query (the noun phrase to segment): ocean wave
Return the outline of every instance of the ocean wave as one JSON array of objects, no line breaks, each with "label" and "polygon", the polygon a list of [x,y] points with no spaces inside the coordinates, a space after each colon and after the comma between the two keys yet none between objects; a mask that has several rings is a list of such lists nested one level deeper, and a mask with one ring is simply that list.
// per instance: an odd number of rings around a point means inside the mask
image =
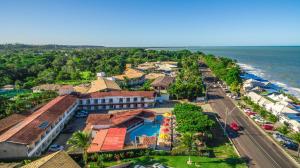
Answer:
[{"label": "ocean wave", "polygon": [[295,96],[300,99],[300,88],[292,87],[285,83],[279,81],[271,80],[273,79],[268,79],[268,77],[264,71],[260,69],[255,67],[248,64],[242,63],[238,63],[241,69],[248,73],[253,74],[264,79],[268,80],[272,83],[282,88],[289,93]]},{"label": "ocean wave", "polygon": [[266,77],[265,74],[265,72],[264,71],[260,69],[255,67],[248,64],[242,63],[238,63],[238,64],[241,68],[242,69],[248,73],[249,73],[253,74],[262,78]]}]

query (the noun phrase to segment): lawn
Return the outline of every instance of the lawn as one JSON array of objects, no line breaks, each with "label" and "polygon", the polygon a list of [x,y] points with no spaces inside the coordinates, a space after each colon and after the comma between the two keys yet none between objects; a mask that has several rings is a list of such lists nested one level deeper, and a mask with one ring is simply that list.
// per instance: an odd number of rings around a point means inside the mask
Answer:
[{"label": "lawn", "polygon": [[[183,168],[187,167],[187,168],[191,167],[192,168],[196,167],[195,164],[196,162],[200,167],[211,168],[244,168],[246,167],[245,163],[241,160],[237,158],[229,158],[225,159],[215,158],[211,158],[195,156],[191,156],[191,160],[193,161],[193,165],[187,165],[186,163],[189,157],[187,156],[151,156],[147,158],[147,157],[143,156],[143,157],[128,159],[123,160],[119,163],[133,162],[134,165],[138,164],[141,165],[151,165],[155,163],[160,163],[166,166],[170,167],[179,168]],[[105,166],[107,167],[119,164],[116,162],[105,162]],[[91,168],[96,168],[96,166],[91,166]]]}]

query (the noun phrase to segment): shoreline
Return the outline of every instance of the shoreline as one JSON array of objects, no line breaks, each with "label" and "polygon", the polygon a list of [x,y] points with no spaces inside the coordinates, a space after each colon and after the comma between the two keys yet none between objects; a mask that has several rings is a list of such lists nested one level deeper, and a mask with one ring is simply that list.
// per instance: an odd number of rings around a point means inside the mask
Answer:
[{"label": "shoreline", "polygon": [[300,88],[290,86],[287,84],[280,81],[276,81],[271,79],[269,79],[265,77],[266,73],[261,69],[255,67],[249,64],[244,63],[240,62],[238,62],[236,63],[240,66],[241,70],[245,72],[246,73],[257,76],[258,77],[269,82],[270,82],[276,86],[280,88],[282,88],[283,91],[294,96],[299,99],[300,99]]}]

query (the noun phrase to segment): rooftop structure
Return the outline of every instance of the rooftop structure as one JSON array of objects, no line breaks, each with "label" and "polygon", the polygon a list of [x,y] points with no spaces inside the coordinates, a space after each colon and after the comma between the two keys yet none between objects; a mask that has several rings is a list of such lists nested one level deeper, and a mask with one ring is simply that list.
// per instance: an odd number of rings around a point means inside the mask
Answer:
[{"label": "rooftop structure", "polygon": [[76,97],[69,95],[65,95],[63,96],[59,96],[48,103],[27,117],[22,121],[5,132],[0,136],[0,157],[8,158],[13,157],[23,157],[38,156],[41,152],[47,148],[47,147],[60,131],[64,125],[70,118],[77,106],[77,101]]},{"label": "rooftop structure", "polygon": [[15,125],[19,123],[25,119],[26,117],[25,115],[19,114],[13,114],[9,116],[0,120],[0,135]]},{"label": "rooftop structure", "polygon": [[155,112],[148,110],[142,109],[138,109],[136,110],[132,110],[111,114],[90,114],[87,119],[86,123],[86,127],[85,129],[86,131],[95,130],[106,128],[117,127],[124,127],[128,128],[128,130],[132,128],[137,124],[141,123],[145,120],[153,121],[155,117]]},{"label": "rooftop structure", "polygon": [[89,90],[86,92],[91,93],[101,91],[112,91],[121,90],[121,89],[115,81],[106,79],[107,78],[99,77],[98,78],[98,79],[94,81],[91,82],[91,86]]},{"label": "rooftop structure", "polygon": [[61,85],[55,84],[41,84],[43,85],[36,86],[32,88],[33,93],[34,92],[47,91],[58,91],[60,89]]},{"label": "rooftop structure", "polygon": [[88,149],[87,152],[91,153],[95,152],[104,151],[112,151],[121,150],[125,147],[124,146],[126,135],[126,128],[111,128],[107,129],[102,129],[98,131],[93,139],[91,144]]},{"label": "rooftop structure", "polygon": [[155,78],[166,76],[165,74],[161,73],[150,73],[146,75],[145,78],[150,80],[157,79]]},{"label": "rooftop structure", "polygon": [[80,166],[64,151],[60,151],[53,153],[43,157],[28,164],[22,167],[23,168],[61,168],[80,168]]},{"label": "rooftop structure", "polygon": [[159,77],[154,80],[151,84],[151,86],[155,88],[157,90],[165,90],[172,84],[175,79],[174,77],[166,76],[162,76],[164,77]]},{"label": "rooftop structure", "polygon": [[122,75],[117,75],[113,77],[116,78],[118,80],[125,80],[125,78],[130,79],[134,79],[143,77],[145,74],[142,72],[136,69],[131,68],[127,68]]}]

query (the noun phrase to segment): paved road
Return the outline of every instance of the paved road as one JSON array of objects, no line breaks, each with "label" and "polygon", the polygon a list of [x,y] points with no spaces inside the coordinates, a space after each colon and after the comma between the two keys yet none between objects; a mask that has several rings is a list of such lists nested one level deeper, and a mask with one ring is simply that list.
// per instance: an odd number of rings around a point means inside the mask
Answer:
[{"label": "paved road", "polygon": [[[288,159],[277,146],[276,146],[250,121],[237,107],[228,116],[227,123],[231,123],[233,121],[237,122],[243,128],[237,137],[233,138],[233,142],[242,157],[249,159],[249,167],[270,168],[293,168],[297,166]],[[228,107],[229,111],[235,107],[235,104],[225,95],[224,91],[220,88],[209,88],[208,91],[208,95],[209,101],[214,111],[216,111],[224,122],[225,119],[225,109]]]}]

